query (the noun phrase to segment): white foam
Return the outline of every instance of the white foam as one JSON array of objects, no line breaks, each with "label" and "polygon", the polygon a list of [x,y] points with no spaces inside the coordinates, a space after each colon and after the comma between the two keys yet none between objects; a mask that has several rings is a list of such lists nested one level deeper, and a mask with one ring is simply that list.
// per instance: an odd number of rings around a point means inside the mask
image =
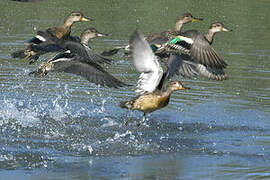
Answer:
[{"label": "white foam", "polygon": [[[40,121],[38,117],[38,112],[37,114],[34,110],[25,108],[20,110],[15,106],[16,102],[15,102],[11,100],[3,100],[2,105],[0,108],[0,126],[7,123],[12,119],[13,120],[15,119],[18,123],[24,127],[31,126],[29,127],[39,124]],[[21,105],[24,103],[22,102],[17,103],[20,105]]]}]

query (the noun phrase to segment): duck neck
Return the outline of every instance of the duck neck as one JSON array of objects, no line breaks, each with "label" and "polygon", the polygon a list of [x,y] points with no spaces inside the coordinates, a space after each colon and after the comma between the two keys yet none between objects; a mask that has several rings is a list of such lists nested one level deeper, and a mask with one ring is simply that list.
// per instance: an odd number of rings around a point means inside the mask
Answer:
[{"label": "duck neck", "polygon": [[215,33],[216,32],[213,32],[210,28],[207,33],[206,32],[205,37],[210,44],[214,43],[213,42],[214,37]]},{"label": "duck neck", "polygon": [[183,26],[183,22],[179,21],[178,20],[175,24],[174,28],[174,32],[181,32],[182,26]]},{"label": "duck neck", "polygon": [[168,87],[163,93],[162,95],[163,97],[167,97],[170,98],[170,96],[174,90],[172,88]]},{"label": "duck neck", "polygon": [[73,23],[73,21],[69,19],[66,19],[63,25],[62,24],[62,28],[66,29],[70,29]]},{"label": "duck neck", "polygon": [[81,37],[81,43],[87,46],[89,42],[89,37],[85,36],[81,36],[80,39]]}]

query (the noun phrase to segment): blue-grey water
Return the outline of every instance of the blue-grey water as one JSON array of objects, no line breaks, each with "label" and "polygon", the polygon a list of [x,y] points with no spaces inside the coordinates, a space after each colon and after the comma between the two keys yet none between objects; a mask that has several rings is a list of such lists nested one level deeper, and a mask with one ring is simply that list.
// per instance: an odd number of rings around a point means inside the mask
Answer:
[{"label": "blue-grey water", "polygon": [[[52,179],[221,179],[270,179],[270,20],[270,0],[236,0],[216,1],[212,0],[198,1],[194,0],[170,1],[131,1],[109,0],[104,1],[70,0],[45,0],[33,3],[22,3],[9,0],[0,0],[0,8],[0,129],[0,179],[31,179],[35,180]],[[147,116],[147,120],[142,129],[137,129],[136,122],[141,121],[142,113],[135,112],[131,123],[127,128],[124,124],[128,116],[128,111],[119,107],[117,102],[135,97],[135,86],[117,89],[99,87],[76,75],[58,73],[42,78],[29,77],[28,73],[54,54],[45,54],[37,64],[29,65],[21,60],[9,57],[11,52],[26,47],[26,40],[32,37],[37,31],[60,25],[71,10],[81,10],[86,16],[96,19],[91,23],[75,23],[72,28],[72,35],[79,35],[84,28],[95,26],[100,32],[109,33],[109,37],[96,39],[91,42],[92,47],[99,52],[128,42],[130,34],[137,28],[147,34],[172,28],[176,16],[184,12],[191,12],[194,16],[205,18],[203,22],[187,24],[184,29],[197,29],[205,33],[211,22],[222,21],[232,32],[216,34],[213,46],[229,65],[226,70],[229,76],[228,80],[221,82],[213,81],[202,78],[194,79],[182,79],[178,76],[173,79],[181,79],[185,85],[191,88],[187,91],[174,93],[168,106]],[[116,55],[114,64],[104,68],[122,81],[135,85],[139,74],[135,71],[130,58],[124,58],[120,55]]]}]

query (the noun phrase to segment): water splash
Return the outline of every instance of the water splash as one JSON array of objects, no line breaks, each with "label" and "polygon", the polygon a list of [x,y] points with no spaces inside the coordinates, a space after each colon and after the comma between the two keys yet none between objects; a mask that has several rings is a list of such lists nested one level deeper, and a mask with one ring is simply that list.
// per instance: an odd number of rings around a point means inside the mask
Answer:
[{"label": "water splash", "polygon": [[60,98],[61,100],[61,96],[59,95],[57,99],[56,97],[55,101],[54,99],[52,103],[53,105],[51,109],[49,109],[49,116],[54,119],[58,121],[59,121],[64,118],[68,116],[65,113],[65,108],[67,107],[68,103],[68,101],[65,102],[65,106],[63,108],[58,102]]},{"label": "water splash", "polygon": [[24,102],[22,101],[17,102],[13,100],[5,100],[2,102],[2,106],[0,108],[0,126],[9,122],[10,119],[15,120],[22,126],[25,127],[29,126],[30,127],[31,127],[38,124],[40,122],[38,117],[38,113],[33,110],[33,107],[19,109],[21,108],[18,108],[24,106]]}]

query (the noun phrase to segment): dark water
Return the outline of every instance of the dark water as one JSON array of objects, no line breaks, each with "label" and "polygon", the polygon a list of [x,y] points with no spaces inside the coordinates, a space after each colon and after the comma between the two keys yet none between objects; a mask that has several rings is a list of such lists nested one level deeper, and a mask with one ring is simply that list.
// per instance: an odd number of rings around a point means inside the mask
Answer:
[{"label": "dark water", "polygon": [[[0,134],[0,179],[168,179],[251,179],[270,178],[270,41],[269,0],[188,1],[180,1],[102,1],[45,0],[34,3],[21,3],[5,0],[1,0],[0,23]],[[190,12],[195,16],[204,18],[203,22],[186,25],[184,29],[196,28],[204,33],[212,22],[221,21],[234,32],[216,34],[214,47],[228,63],[229,80],[222,82],[210,81],[206,79],[183,79],[183,83],[192,90],[173,94],[170,105],[149,115],[143,128],[138,130],[135,123],[141,120],[141,113],[134,113],[133,122],[127,127],[123,124],[129,113],[117,106],[119,101],[129,99],[134,96],[134,87],[119,89],[109,89],[96,86],[77,76],[58,73],[39,79],[27,76],[37,65],[28,65],[22,61],[10,58],[10,52],[26,47],[25,41],[38,31],[61,24],[66,15],[73,10],[81,10],[87,16],[95,19],[94,23],[77,23],[72,28],[72,34],[79,35],[83,29],[94,25],[100,32],[109,33],[110,37],[93,40],[92,46],[99,52],[128,42],[130,34],[137,28],[146,33],[157,32],[173,27],[174,19],[182,12]],[[112,74],[122,80],[135,85],[138,76],[129,59],[124,59],[120,56],[114,56],[115,64],[106,68]],[[53,55],[44,55],[43,60]]]}]

